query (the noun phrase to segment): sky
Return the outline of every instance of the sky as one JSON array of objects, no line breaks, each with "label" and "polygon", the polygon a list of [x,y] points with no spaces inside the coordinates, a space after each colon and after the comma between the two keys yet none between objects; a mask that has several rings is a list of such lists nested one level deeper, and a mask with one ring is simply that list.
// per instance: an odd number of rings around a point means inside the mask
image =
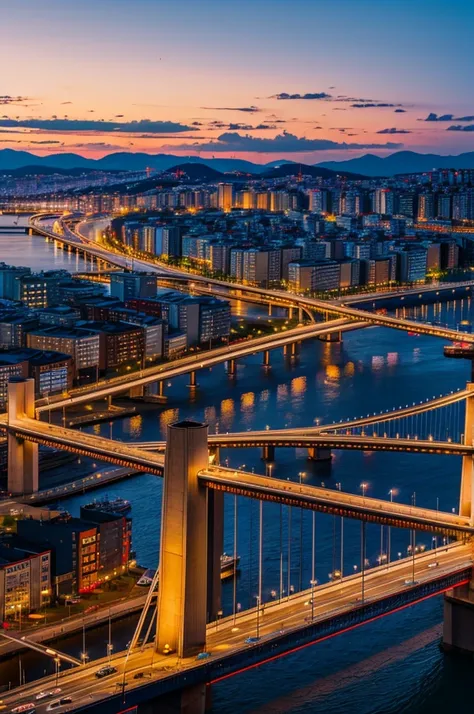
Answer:
[{"label": "sky", "polygon": [[412,150],[424,153],[455,154],[474,150],[474,114],[472,37],[474,32],[474,0],[237,0],[17,0],[0,0],[0,148],[31,151],[39,155],[72,152],[93,158],[120,151],[246,158],[260,164],[282,158],[308,163],[353,158],[370,152],[382,156],[401,150]]}]

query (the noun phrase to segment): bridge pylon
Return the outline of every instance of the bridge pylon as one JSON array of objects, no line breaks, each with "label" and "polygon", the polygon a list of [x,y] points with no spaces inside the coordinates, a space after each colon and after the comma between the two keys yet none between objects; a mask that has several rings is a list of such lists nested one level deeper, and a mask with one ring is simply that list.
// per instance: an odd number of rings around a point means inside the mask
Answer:
[{"label": "bridge pylon", "polygon": [[[8,490],[14,494],[29,494],[38,491],[38,445],[17,436],[8,428],[7,437],[8,459]],[[17,420],[23,418],[35,418],[35,380],[16,377],[9,380],[8,387],[8,403],[7,410],[8,426]]]},{"label": "bridge pylon", "polygon": [[[459,514],[470,518],[471,522],[474,522],[474,456],[470,454],[462,457],[462,468]],[[466,388],[469,393],[465,401],[466,406],[465,411],[464,444],[471,446],[474,444],[474,382],[468,382]]]},{"label": "bridge pylon", "polygon": [[158,652],[173,651],[180,657],[189,657],[205,649],[207,619],[213,619],[220,608],[220,560],[223,542],[223,494],[213,494],[199,483],[198,474],[209,466],[208,447],[208,427],[204,424],[186,420],[168,426],[164,479],[160,557],[160,578],[158,604],[156,647]]}]

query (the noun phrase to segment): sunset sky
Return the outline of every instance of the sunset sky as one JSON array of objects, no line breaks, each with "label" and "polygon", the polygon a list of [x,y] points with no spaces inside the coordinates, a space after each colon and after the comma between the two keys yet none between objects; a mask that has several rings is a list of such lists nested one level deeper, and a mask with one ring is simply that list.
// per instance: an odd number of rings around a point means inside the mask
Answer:
[{"label": "sunset sky", "polygon": [[0,0],[0,147],[31,151],[40,155],[70,151],[92,157],[123,150],[244,158],[263,163],[280,157],[310,163],[374,153],[382,155],[401,149],[447,154],[474,150],[474,112],[472,39],[474,35],[474,2],[467,0],[200,0]]}]

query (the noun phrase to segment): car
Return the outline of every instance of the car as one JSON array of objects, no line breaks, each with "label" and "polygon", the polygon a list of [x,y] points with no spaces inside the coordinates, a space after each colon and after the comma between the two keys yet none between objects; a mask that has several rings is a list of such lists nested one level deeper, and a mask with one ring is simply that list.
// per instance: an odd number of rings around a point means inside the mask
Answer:
[{"label": "car", "polygon": [[252,636],[245,639],[245,641],[246,644],[252,644],[256,643],[260,641],[260,637]]},{"label": "car", "polygon": [[52,697],[56,695],[61,693],[61,688],[56,688],[50,691],[43,691],[37,694],[35,698],[37,701]]},{"label": "car", "polygon": [[197,657],[196,655],[196,660],[205,660],[209,658],[210,657],[210,653],[208,652],[203,652],[205,651],[198,653]]},{"label": "car", "polygon": [[434,568],[439,566],[439,562],[428,563],[428,568]]},{"label": "car", "polygon": [[110,665],[106,665],[95,672],[95,676],[100,679],[104,677],[109,676],[117,672],[116,668]]},{"label": "car", "polygon": [[152,673],[150,672],[137,672],[134,676],[133,678],[136,680],[146,678],[150,678],[152,677]]},{"label": "car", "polygon": [[32,713],[36,711],[35,705],[33,702],[29,702],[18,706],[14,708],[11,710],[11,714],[21,714],[25,712],[29,712],[29,714],[34,714]]},{"label": "car", "polygon": [[47,706],[46,711],[53,711],[66,705],[72,703],[72,697],[68,696],[66,696],[52,702]]},{"label": "car", "polygon": [[81,600],[80,598],[67,598],[65,602],[66,605],[73,605],[78,604],[82,601]]}]

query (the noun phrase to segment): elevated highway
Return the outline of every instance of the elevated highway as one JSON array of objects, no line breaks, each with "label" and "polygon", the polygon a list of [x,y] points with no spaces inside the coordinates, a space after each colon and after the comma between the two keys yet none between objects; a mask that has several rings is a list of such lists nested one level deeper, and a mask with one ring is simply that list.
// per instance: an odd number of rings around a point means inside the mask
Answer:
[{"label": "elevated highway", "polygon": [[[454,455],[461,456],[474,454],[474,446],[450,441],[439,441],[414,438],[395,438],[386,436],[380,437],[373,435],[362,436],[347,434],[341,434],[321,433],[322,427],[304,430],[294,429],[273,430],[250,432],[236,432],[209,436],[209,445],[213,447],[232,448],[272,447],[277,448],[314,448],[344,450],[405,452],[413,453]],[[163,440],[153,442],[134,442],[134,446],[147,451],[164,451],[166,444]]]},{"label": "elevated highway", "polygon": [[[352,307],[348,303],[334,302],[307,297],[301,295],[290,293],[294,307],[325,313],[332,313],[348,319],[368,322],[370,324],[388,327],[420,334],[438,337],[451,341],[457,341],[461,334],[464,342],[474,343],[474,334],[462,333],[452,329],[408,319],[381,315]],[[169,275],[182,278],[188,278],[192,282],[225,289],[238,295],[239,290],[244,294],[262,296],[268,298],[270,294],[279,300],[288,300],[289,293],[281,290],[270,290],[266,288],[248,285],[242,285],[234,282],[209,278],[196,274],[191,275],[185,271],[142,259],[134,259],[134,265],[136,269],[151,271],[164,276]],[[89,241],[84,235],[72,231],[65,227],[65,237],[55,235],[50,230],[42,232],[49,237],[60,241],[65,240],[74,245],[87,243],[87,248],[94,255],[121,267],[127,267],[128,258]],[[35,230],[42,231],[38,226],[39,221],[36,217],[34,222]],[[464,285],[468,287],[474,285],[474,281],[470,281]]]},{"label": "elevated highway", "polygon": [[[117,672],[99,681],[94,673],[109,661],[105,658],[58,674],[62,697],[70,697],[72,701],[66,707],[68,711],[96,714],[115,714],[146,702],[160,712],[160,698],[187,686],[216,683],[240,672],[319,641],[364,624],[469,580],[472,563],[471,545],[456,544],[437,552],[431,551],[416,557],[414,582],[412,558],[406,559],[314,588],[273,603],[266,603],[265,609],[253,609],[208,625],[206,650],[209,654],[206,659],[166,657],[154,652],[151,644],[130,652],[120,652],[112,656],[111,663]],[[34,701],[37,693],[55,688],[56,677],[50,676],[24,685],[2,695],[4,705],[10,709]],[[36,702],[37,714],[46,714],[48,703]],[[142,679],[134,678],[142,672]]]},{"label": "elevated highway", "polygon": [[144,369],[139,371],[71,390],[67,397],[59,395],[37,400],[37,414],[55,408],[64,408],[98,399],[105,398],[156,382],[173,378],[230,361],[246,357],[257,353],[288,346],[297,342],[365,327],[365,323],[340,318],[326,323],[321,322],[271,334],[202,352],[186,356],[178,360]]},{"label": "elevated highway", "polygon": [[[468,517],[400,504],[313,486],[307,486],[289,481],[282,481],[240,471],[212,465],[199,473],[199,480],[209,488],[294,506],[396,526],[438,532],[450,535],[474,533],[474,527]],[[12,421],[5,415],[0,415],[0,429],[18,438],[49,447],[96,459],[125,468],[162,476],[164,467],[164,455],[143,450],[129,444],[49,424],[27,417]]]}]

